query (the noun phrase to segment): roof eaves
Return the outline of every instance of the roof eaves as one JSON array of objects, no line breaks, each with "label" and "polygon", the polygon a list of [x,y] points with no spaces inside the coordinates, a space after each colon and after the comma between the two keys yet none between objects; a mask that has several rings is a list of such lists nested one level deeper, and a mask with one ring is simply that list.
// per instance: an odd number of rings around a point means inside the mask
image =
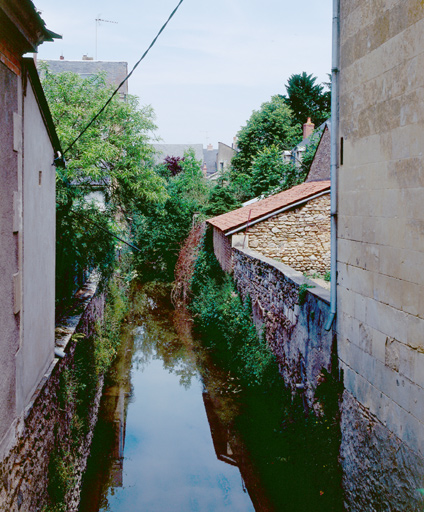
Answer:
[{"label": "roof eaves", "polygon": [[229,236],[248,227],[252,226],[269,218],[284,212],[302,205],[312,200],[324,195],[328,194],[330,191],[330,187],[329,187],[323,191],[322,191],[311,196],[306,197],[277,209],[247,222],[244,222],[238,226],[234,228],[228,228],[228,231],[224,230],[224,235]]}]

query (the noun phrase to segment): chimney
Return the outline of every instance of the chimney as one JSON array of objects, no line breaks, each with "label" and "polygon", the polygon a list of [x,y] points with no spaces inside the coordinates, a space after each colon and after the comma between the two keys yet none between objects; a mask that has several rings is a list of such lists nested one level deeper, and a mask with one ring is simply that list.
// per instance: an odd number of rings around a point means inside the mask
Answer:
[{"label": "chimney", "polygon": [[82,60],[87,61],[92,61],[93,59],[93,57],[90,57],[86,54],[85,53],[82,57]]},{"label": "chimney", "polygon": [[207,175],[207,165],[208,164],[204,163],[202,171],[204,177],[208,176]]},{"label": "chimney", "polygon": [[64,56],[62,55],[60,55],[60,60],[64,60]]},{"label": "chimney", "polygon": [[208,144],[207,149],[209,151],[213,151],[213,145],[212,144]]},{"label": "chimney", "polygon": [[305,139],[309,137],[313,133],[315,126],[311,121],[311,119],[312,118],[308,117],[307,121],[303,126],[303,139]]},{"label": "chimney", "polygon": [[238,149],[237,142],[237,137],[235,137],[237,136],[233,137],[233,142],[232,147],[235,151],[236,150]]}]

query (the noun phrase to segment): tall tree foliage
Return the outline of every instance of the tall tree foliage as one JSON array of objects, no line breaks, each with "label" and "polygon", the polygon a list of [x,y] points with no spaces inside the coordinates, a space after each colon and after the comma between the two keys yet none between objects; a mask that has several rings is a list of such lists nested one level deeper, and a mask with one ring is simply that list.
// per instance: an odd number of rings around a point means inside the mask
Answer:
[{"label": "tall tree foliage", "polygon": [[254,158],[252,165],[252,191],[255,196],[264,195],[270,195],[290,188],[304,180],[305,176],[302,169],[299,169],[290,162],[284,162],[280,149],[274,145],[264,149]]},{"label": "tall tree foliage", "polygon": [[291,149],[301,138],[301,128],[293,122],[292,113],[290,109],[283,98],[277,95],[272,97],[270,101],[263,103],[261,107],[258,111],[254,111],[244,127],[242,127],[238,134],[238,153],[232,158],[232,169],[231,178],[233,182],[238,183],[245,197],[251,197],[253,192],[251,187],[252,183],[252,164],[255,157],[266,148],[273,146],[281,152]]},{"label": "tall tree foliage", "polygon": [[331,105],[331,91],[324,91],[324,86],[316,83],[317,78],[310,74],[304,72],[300,74],[294,74],[289,78],[285,87],[287,94],[284,98],[285,103],[289,106],[292,111],[294,120],[297,125],[303,125],[309,116],[314,124],[317,126],[321,124],[330,117]]},{"label": "tall tree foliage", "polygon": [[[131,218],[134,211],[145,208],[146,204],[163,200],[166,196],[163,180],[152,169],[151,155],[153,150],[149,144],[150,132],[155,129],[152,107],[139,107],[137,97],[128,96],[125,102],[115,97],[107,109],[70,150],[66,155],[67,167],[57,172],[57,291],[58,298],[68,295],[80,284],[80,277],[87,270],[95,266],[105,270],[113,260],[115,241],[106,231],[120,232],[126,218]],[[104,104],[111,94],[111,88],[106,85],[104,73],[85,79],[74,73],[51,74],[45,65],[42,82],[59,138],[63,148],[67,148]]]},{"label": "tall tree foliage", "polygon": [[[201,213],[209,195],[209,187],[202,173],[200,161],[196,160],[194,152],[190,149],[178,163],[181,168],[180,172],[173,176],[169,173],[166,180],[166,190],[168,198],[165,202],[156,205],[152,204],[144,211],[136,213],[134,221],[134,237],[142,252],[136,255],[138,264],[146,272],[152,271],[156,274],[168,279],[172,279],[175,265],[182,244],[189,233],[193,223],[194,213]],[[157,167],[159,173],[163,174],[163,164]]]}]

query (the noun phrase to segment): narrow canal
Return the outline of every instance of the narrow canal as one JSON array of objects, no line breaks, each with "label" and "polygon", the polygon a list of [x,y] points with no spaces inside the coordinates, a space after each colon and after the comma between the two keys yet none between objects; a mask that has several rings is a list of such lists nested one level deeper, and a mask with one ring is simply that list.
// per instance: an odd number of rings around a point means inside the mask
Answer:
[{"label": "narrow canal", "polygon": [[[92,452],[84,479],[80,512],[121,511],[173,512],[210,511],[280,511],[343,510],[337,461],[319,439],[305,440],[305,429],[295,433],[297,441],[286,435],[281,437],[265,415],[272,415],[262,402],[257,408],[257,419],[242,421],[247,409],[241,398],[243,391],[232,378],[214,365],[208,352],[191,334],[192,321],[185,311],[175,311],[170,303],[170,287],[160,283],[148,283],[138,287],[133,296],[132,310],[123,329],[120,351],[106,381],[98,423],[94,435]],[[315,442],[321,446],[313,448],[314,454],[308,452]],[[272,444],[277,435],[277,446]]]}]

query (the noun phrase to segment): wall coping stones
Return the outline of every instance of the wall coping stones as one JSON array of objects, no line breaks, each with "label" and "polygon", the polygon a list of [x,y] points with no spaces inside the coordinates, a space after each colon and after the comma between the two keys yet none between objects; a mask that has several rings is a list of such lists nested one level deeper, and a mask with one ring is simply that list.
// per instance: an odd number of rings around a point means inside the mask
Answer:
[{"label": "wall coping stones", "polygon": [[286,265],[271,258],[265,256],[251,249],[241,247],[237,245],[232,248],[250,257],[263,262],[277,269],[296,284],[300,286],[306,283],[314,287],[312,288],[308,288],[308,292],[323,301],[329,305],[331,296],[330,291],[323,287],[315,281],[306,277],[300,272]]},{"label": "wall coping stones", "polygon": [[[74,295],[74,301],[67,314],[59,318],[56,323],[55,338],[55,346],[65,352],[70,342],[72,337],[76,332],[80,324],[83,315],[97,291],[100,280],[100,276],[97,272],[93,272],[83,287]],[[0,462],[4,460],[9,452],[13,449],[17,441],[24,431],[25,425],[25,421],[30,414],[34,405],[49,381],[60,359],[55,356],[48,369],[41,379],[28,404],[21,415],[15,419],[0,442]]]},{"label": "wall coping stones", "polygon": [[100,276],[95,270],[81,289],[76,292],[71,310],[68,314],[57,319],[55,333],[55,346],[65,351],[72,337],[75,333],[80,323],[82,317],[87,307],[96,293],[100,280]]}]

